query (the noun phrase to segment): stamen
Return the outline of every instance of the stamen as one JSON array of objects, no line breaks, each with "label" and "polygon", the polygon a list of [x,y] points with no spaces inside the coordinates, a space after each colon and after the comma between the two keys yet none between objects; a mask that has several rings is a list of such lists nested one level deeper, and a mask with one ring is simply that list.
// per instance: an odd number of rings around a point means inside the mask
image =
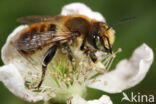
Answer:
[{"label": "stamen", "polygon": [[[113,54],[106,53],[102,53],[102,58],[101,62],[97,63],[93,63],[91,59],[83,54],[82,53],[82,58],[79,59],[81,60],[76,61],[76,68],[74,72],[72,69],[72,65],[71,67],[70,61],[66,61],[69,59],[66,59],[62,60],[62,58],[58,59],[59,58],[54,59],[51,63],[48,64],[46,75],[44,79],[44,81],[40,88],[41,89],[36,89],[36,87],[40,81],[41,75],[42,74],[39,65],[34,66],[36,65],[30,63],[28,64],[24,63],[21,61],[24,65],[26,65],[32,69],[31,67],[32,67],[36,70],[33,70],[33,72],[30,70],[26,71],[25,78],[25,84],[26,88],[33,92],[33,93],[40,94],[44,96],[49,99],[50,98],[56,97],[56,94],[63,92],[69,93],[71,91],[70,87],[71,88],[74,86],[80,86],[80,88],[83,88],[85,86],[86,82],[92,78],[94,83],[95,76],[96,76],[100,74],[104,74],[107,70],[108,72],[115,58],[117,53],[121,52],[121,51],[120,47],[116,52],[113,52]],[[103,68],[98,68],[97,66],[99,65],[103,65]],[[66,102],[70,104],[71,99]],[[32,60],[30,61],[34,61],[34,62],[36,61]],[[27,61],[28,63],[28,60]]]},{"label": "stamen", "polygon": [[112,53],[112,54],[107,55],[107,59],[105,56],[103,62],[103,63],[106,67],[106,71],[108,72],[116,56],[116,54],[117,54],[123,50],[120,48],[119,47],[117,51]]}]

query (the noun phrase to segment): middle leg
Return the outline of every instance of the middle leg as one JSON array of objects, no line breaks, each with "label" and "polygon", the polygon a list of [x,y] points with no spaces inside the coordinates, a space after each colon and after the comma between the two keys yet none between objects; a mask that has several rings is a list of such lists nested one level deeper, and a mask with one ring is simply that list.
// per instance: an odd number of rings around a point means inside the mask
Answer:
[{"label": "middle leg", "polygon": [[64,47],[67,52],[69,60],[70,60],[73,70],[75,70],[75,65],[72,51],[71,50],[71,49],[67,43],[64,43]]}]

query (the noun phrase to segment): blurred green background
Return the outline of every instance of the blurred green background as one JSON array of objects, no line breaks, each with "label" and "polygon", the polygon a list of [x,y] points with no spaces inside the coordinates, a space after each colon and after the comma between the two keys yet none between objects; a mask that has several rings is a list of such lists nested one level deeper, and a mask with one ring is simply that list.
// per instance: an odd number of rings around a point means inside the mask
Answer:
[{"label": "blurred green background", "polygon": [[[108,24],[112,24],[122,19],[130,17],[137,17],[137,19],[120,25],[114,28],[116,31],[116,40],[114,46],[114,50],[118,48],[119,47],[123,49],[123,52],[119,54],[118,55],[113,64],[112,69],[113,69],[118,61],[124,58],[129,58],[134,49],[139,46],[143,43],[147,43],[153,50],[155,53],[156,51],[156,0],[78,0],[80,1],[74,0],[0,0],[0,50],[4,44],[6,40],[8,35],[13,31],[13,29],[20,25],[20,24],[15,21],[19,17],[33,15],[55,15],[59,14],[61,9],[63,5],[73,2],[82,2],[86,4],[94,10],[100,12],[104,15],[106,19]],[[156,65],[155,60],[147,75],[143,81],[135,87],[129,89],[125,91],[129,96],[131,91],[137,94],[139,92],[146,95],[151,95],[151,94],[156,96],[156,81],[154,81],[156,78]],[[0,104],[32,104],[27,102],[26,102],[16,97],[11,93],[8,90],[0,81]],[[88,89],[88,93],[87,99],[93,99],[98,98],[102,95],[107,93],[96,90],[90,89]],[[120,93],[118,94],[108,94],[111,98],[113,100],[114,104],[128,104],[128,102],[123,102],[121,103],[122,94]],[[41,101],[37,103],[34,104],[42,104],[43,102]],[[3,64],[1,59],[0,62],[1,67]]]}]

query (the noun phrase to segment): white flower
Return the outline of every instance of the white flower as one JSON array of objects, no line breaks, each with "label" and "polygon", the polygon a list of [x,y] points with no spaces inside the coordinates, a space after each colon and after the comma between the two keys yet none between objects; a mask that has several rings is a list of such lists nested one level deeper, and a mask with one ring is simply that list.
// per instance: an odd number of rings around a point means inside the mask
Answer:
[{"label": "white flower", "polygon": [[[21,98],[27,101],[31,102],[35,102],[40,100],[44,100],[48,103],[55,101],[66,102],[64,101],[70,102],[73,104],[112,104],[112,102],[108,96],[104,95],[98,100],[93,100],[87,101],[83,99],[86,93],[86,86],[93,88],[108,92],[109,93],[117,93],[121,92],[126,89],[134,86],[143,80],[151,65],[153,61],[153,53],[152,49],[148,47],[145,43],[136,49],[129,60],[125,59],[120,61],[117,66],[114,70],[100,75],[95,78],[90,79],[93,75],[97,74],[97,70],[89,70],[89,68],[96,67],[100,65],[106,66],[105,67],[109,68],[113,59],[115,54],[111,55],[103,56],[100,51],[95,54],[101,59],[103,58],[110,59],[109,61],[105,60],[104,62],[105,64],[100,63],[96,66],[92,65],[92,64],[88,66],[89,60],[84,56],[82,54],[79,50],[76,50],[77,54],[82,56],[79,64],[77,68],[79,69],[77,73],[61,73],[64,71],[69,71],[69,65],[66,59],[60,63],[56,63],[56,58],[54,58],[53,65],[51,64],[49,65],[46,77],[41,87],[41,91],[34,88],[39,81],[41,74],[41,63],[43,58],[42,51],[26,59],[19,54],[16,49],[11,43],[17,38],[20,33],[24,28],[28,27],[27,25],[23,25],[16,28],[9,36],[6,43],[2,49],[2,59],[5,65],[0,67],[0,79],[4,84],[12,93]],[[96,20],[105,22],[105,20],[101,14],[93,11],[85,5],[81,3],[73,3],[63,7],[61,15],[80,14],[85,15],[91,18]],[[57,53],[56,57],[59,57],[59,53]],[[110,65],[104,65],[108,63]]]}]

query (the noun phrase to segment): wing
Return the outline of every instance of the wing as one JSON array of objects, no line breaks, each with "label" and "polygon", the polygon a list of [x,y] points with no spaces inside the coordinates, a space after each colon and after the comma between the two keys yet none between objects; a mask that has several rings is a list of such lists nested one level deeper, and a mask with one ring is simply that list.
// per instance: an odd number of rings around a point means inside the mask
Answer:
[{"label": "wing", "polygon": [[31,53],[36,50],[38,49],[42,49],[45,46],[49,45],[49,44],[63,41],[67,41],[72,38],[72,36],[70,32],[52,32],[51,30],[51,32],[36,34],[24,36],[24,35],[21,37],[20,38],[16,43],[16,47],[18,51],[22,51],[21,52],[26,54],[27,53]]},{"label": "wing", "polygon": [[30,24],[40,22],[53,21],[57,21],[63,17],[65,16],[57,15],[59,16],[30,16],[22,17],[17,19],[17,22]]}]

